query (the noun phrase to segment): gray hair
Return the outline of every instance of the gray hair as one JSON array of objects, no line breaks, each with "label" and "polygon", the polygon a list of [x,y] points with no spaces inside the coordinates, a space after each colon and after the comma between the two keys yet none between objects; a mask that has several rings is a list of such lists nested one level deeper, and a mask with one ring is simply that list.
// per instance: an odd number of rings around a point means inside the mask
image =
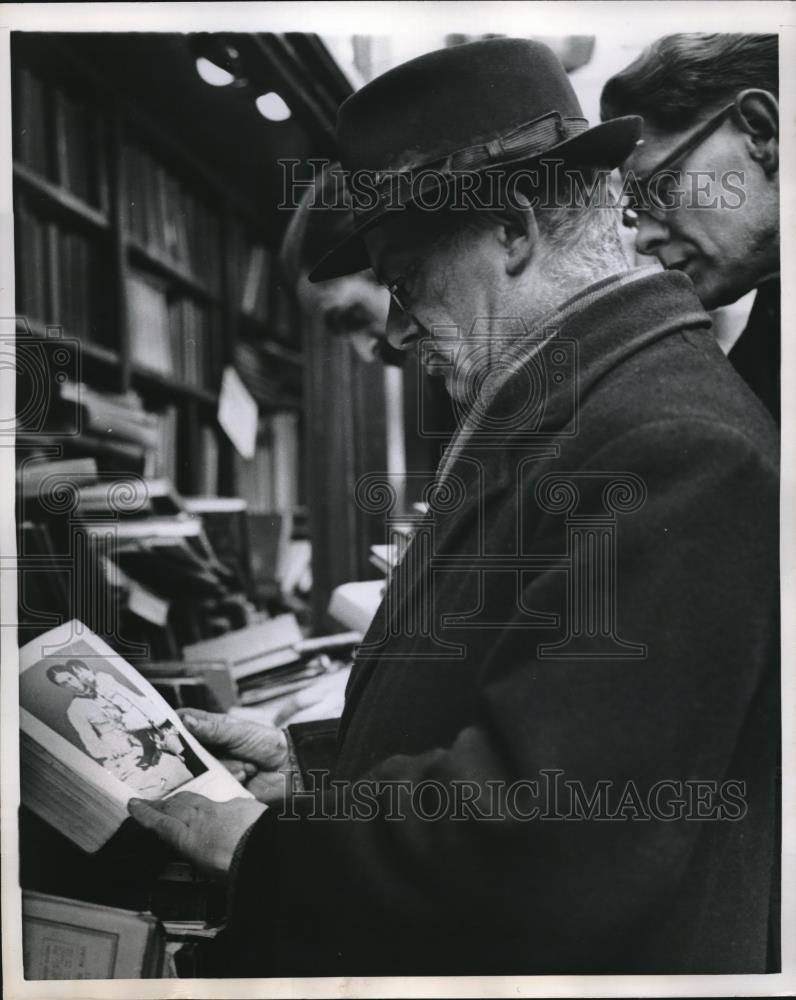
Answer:
[{"label": "gray hair", "polygon": [[604,273],[607,267],[625,268],[627,264],[619,232],[622,212],[612,191],[609,173],[603,170],[557,170],[554,186],[534,189],[528,182],[509,187],[509,175],[502,179],[494,203],[485,208],[471,207],[465,210],[447,209],[437,213],[430,239],[432,247],[447,245],[461,237],[465,231],[481,231],[520,207],[517,195],[525,196],[533,209],[539,230],[545,242],[551,273],[583,274]]}]

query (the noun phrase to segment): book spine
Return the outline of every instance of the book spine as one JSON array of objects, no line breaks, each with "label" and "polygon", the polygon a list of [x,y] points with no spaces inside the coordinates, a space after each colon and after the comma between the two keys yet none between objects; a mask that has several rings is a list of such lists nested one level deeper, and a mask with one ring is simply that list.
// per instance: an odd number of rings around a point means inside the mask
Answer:
[{"label": "book spine", "polygon": [[28,67],[20,66],[18,73],[18,95],[19,128],[17,132],[19,139],[18,155],[23,163],[42,176],[50,176],[46,121],[47,90],[42,80]]}]

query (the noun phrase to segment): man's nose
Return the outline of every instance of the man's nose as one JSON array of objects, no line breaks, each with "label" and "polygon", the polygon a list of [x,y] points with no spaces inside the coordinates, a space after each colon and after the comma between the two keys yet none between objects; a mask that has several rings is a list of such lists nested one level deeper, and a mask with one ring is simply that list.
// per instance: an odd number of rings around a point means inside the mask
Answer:
[{"label": "man's nose", "polygon": [[401,309],[395,302],[391,300],[386,325],[386,333],[388,341],[394,349],[406,350],[412,347],[422,334],[422,330],[415,320]]},{"label": "man's nose", "polygon": [[667,225],[663,222],[651,216],[644,215],[639,218],[635,241],[635,248],[640,255],[651,255],[668,242],[670,234]]}]

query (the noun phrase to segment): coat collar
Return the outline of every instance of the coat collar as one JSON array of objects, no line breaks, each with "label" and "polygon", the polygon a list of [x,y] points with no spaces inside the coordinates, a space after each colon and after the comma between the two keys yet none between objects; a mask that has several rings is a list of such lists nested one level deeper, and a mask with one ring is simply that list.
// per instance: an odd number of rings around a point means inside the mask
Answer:
[{"label": "coat collar", "polygon": [[[543,406],[533,411],[524,425],[514,425],[490,445],[466,417],[441,462],[436,481],[440,484],[468,448],[502,447],[532,440],[552,455],[559,437],[573,420],[573,404],[584,398],[590,387],[625,358],[664,337],[690,328],[708,335],[711,322],[696,296],[689,279],[679,272],[659,272],[646,269],[606,279],[583,290],[523,335],[523,350],[515,352],[516,364],[506,365],[506,374],[489,400],[482,400],[490,417],[500,416],[501,412],[516,413],[531,384],[523,369],[538,362],[544,375],[548,375]],[[379,661],[379,655],[358,656],[347,689],[340,736],[342,740],[369,677]],[[555,352],[566,345],[572,347],[572,365],[557,363]],[[454,545],[458,519],[447,519],[445,545]],[[400,600],[406,601],[414,582],[408,579],[403,586]],[[473,487],[488,490],[496,485],[480,483]],[[555,376],[568,371],[560,381]],[[464,478],[471,479],[471,473],[463,473]]]},{"label": "coat collar", "polygon": [[[443,482],[456,460],[468,446],[499,447],[516,438],[530,436],[540,445],[559,434],[576,419],[579,405],[592,385],[621,361],[658,340],[685,328],[709,330],[711,324],[688,278],[680,272],[662,272],[646,268],[607,278],[586,288],[530,328],[520,344],[513,345],[512,359],[499,383],[489,382],[487,395],[483,391],[464,418],[443,457],[437,473],[437,482]],[[528,406],[528,397],[534,389],[538,394],[537,404]]]}]

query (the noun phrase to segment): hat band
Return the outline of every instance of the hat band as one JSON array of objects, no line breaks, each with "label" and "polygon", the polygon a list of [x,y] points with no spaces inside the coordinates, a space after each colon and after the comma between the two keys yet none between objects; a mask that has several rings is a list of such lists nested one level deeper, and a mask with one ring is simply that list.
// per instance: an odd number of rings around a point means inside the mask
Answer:
[{"label": "hat band", "polygon": [[415,198],[412,191],[416,184],[445,178],[451,175],[479,170],[489,165],[532,158],[550,150],[561,143],[589,130],[588,120],[581,117],[565,117],[555,110],[531,122],[516,127],[503,135],[487,142],[458,150],[444,157],[393,170],[362,172],[369,177],[369,183],[352,185],[354,213],[359,220],[382,213],[390,207],[401,207]]},{"label": "hat band", "polygon": [[[443,160],[440,169],[442,173],[470,170],[492,162],[530,157],[543,153],[558,144],[588,130],[589,124],[586,118],[564,117],[558,112],[552,112],[540,118],[517,127],[502,136],[488,142],[456,151]],[[422,164],[419,169],[431,169],[432,164]]]}]

